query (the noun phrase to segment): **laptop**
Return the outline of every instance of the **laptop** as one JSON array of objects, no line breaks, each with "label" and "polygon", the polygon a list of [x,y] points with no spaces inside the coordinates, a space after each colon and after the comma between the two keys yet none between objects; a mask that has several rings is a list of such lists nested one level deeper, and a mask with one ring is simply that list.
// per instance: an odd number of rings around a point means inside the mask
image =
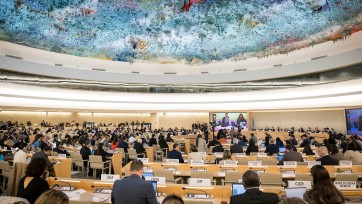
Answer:
[{"label": "laptop", "polygon": [[157,181],[151,181],[152,184],[156,195],[156,197],[160,197],[161,195],[161,193],[158,193],[157,190]]},{"label": "laptop", "polygon": [[279,149],[279,153],[285,153],[285,147],[280,147]]},{"label": "laptop", "polygon": [[149,177],[153,177],[154,176],[153,172],[143,172],[143,177],[145,178]]},{"label": "laptop", "polygon": [[303,199],[303,196],[307,189],[304,187],[300,187],[302,188],[285,188],[284,190],[286,194],[286,197],[295,197]]},{"label": "laptop", "polygon": [[277,158],[278,162],[279,161],[283,158],[284,155],[278,155]]},{"label": "laptop", "polygon": [[244,185],[241,183],[232,183],[232,193],[233,197],[235,195],[237,195],[245,193],[246,190],[245,189]]}]

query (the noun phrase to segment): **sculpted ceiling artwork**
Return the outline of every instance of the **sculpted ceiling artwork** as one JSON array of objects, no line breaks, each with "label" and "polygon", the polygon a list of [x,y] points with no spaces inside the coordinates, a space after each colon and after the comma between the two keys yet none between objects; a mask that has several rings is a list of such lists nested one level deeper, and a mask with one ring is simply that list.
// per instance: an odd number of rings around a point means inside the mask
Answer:
[{"label": "sculpted ceiling artwork", "polygon": [[230,60],[240,61],[252,57],[265,57],[276,54],[284,54],[299,49],[325,42],[343,39],[362,29],[362,0],[35,0],[0,0],[0,40],[6,41],[48,51],[84,57],[126,62],[142,62],[197,65]]}]

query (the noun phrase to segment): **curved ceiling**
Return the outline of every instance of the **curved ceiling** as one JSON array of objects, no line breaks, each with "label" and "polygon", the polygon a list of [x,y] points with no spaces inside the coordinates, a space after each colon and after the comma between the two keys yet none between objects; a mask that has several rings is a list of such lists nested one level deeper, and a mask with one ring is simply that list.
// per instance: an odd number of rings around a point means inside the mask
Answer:
[{"label": "curved ceiling", "polygon": [[324,42],[342,39],[362,29],[362,6],[361,1],[325,0],[269,0],[257,1],[235,0],[176,0],[172,1],[160,0],[112,0],[107,1],[89,0],[62,0],[44,1],[22,0],[1,0],[0,5],[0,40],[1,40],[49,51],[77,56],[134,63],[139,62],[145,62],[175,65],[179,64],[196,65],[227,61],[240,61],[252,57],[262,57],[278,54],[284,54],[294,50],[316,45]]}]

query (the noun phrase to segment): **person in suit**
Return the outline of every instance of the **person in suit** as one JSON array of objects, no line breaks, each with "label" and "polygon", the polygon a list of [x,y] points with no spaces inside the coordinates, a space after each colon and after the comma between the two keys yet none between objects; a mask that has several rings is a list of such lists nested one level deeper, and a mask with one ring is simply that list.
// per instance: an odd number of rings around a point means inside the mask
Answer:
[{"label": "person in suit", "polygon": [[265,138],[264,142],[265,140],[264,145],[265,147],[269,146],[270,143],[269,142],[272,137],[271,136],[271,135],[266,132],[265,133]]},{"label": "person in suit", "polygon": [[43,150],[38,152],[34,153],[34,155],[33,155],[31,160],[35,159],[36,158],[42,158],[46,160],[47,162],[47,166],[48,170],[52,169],[54,164],[55,163],[50,162],[48,158],[48,155],[49,157],[51,151],[51,147],[47,146],[45,146]]},{"label": "person in suit", "polygon": [[315,161],[321,161],[321,165],[337,165],[340,163],[337,160],[329,155],[328,150],[325,146],[320,146],[317,151],[320,157],[320,158]]},{"label": "person in suit", "polygon": [[239,146],[239,140],[238,138],[234,138],[233,141],[234,144],[230,147],[231,154],[238,153],[243,153],[243,148],[240,144]]},{"label": "person in suit", "polygon": [[308,139],[307,134],[306,136],[305,134],[301,136],[302,142],[300,145],[300,147],[302,147],[306,146],[306,145],[311,143],[309,137]]},{"label": "person in suit", "polygon": [[142,139],[137,139],[134,143],[134,149],[136,150],[137,154],[145,153],[146,151],[142,144]]},{"label": "person in suit", "polygon": [[278,154],[279,152],[279,147],[275,144],[275,140],[272,138],[270,139],[269,140],[269,144],[270,145],[266,146],[265,154],[266,153],[270,156],[274,154]]},{"label": "person in suit", "polygon": [[146,181],[142,179],[143,169],[143,162],[139,160],[136,160],[131,163],[130,168],[131,175],[128,177],[121,180],[116,180],[114,183],[111,195],[111,200],[112,204],[157,204],[156,194],[150,181]]},{"label": "person in suit", "polygon": [[222,119],[221,124],[222,127],[225,127],[227,122],[228,122],[229,116],[228,118],[228,113],[225,113],[225,115]]},{"label": "person in suit", "polygon": [[298,145],[298,141],[296,140],[294,135],[289,135],[289,142],[290,140],[293,145]]},{"label": "person in suit", "polygon": [[180,151],[180,145],[176,143],[173,146],[173,150],[168,153],[167,156],[168,159],[179,159],[179,163],[184,163],[184,158],[183,160],[182,155]]},{"label": "person in suit", "polygon": [[242,194],[236,195],[230,197],[230,204],[241,204],[245,203],[252,204],[278,204],[279,200],[278,195],[274,193],[266,193],[259,190],[260,184],[260,180],[259,175],[255,171],[249,170],[243,174],[242,181],[246,191]]},{"label": "person in suit", "polygon": [[123,137],[121,137],[119,143],[118,144],[118,148],[123,148],[125,153],[129,153],[128,152],[129,145],[128,144],[125,140],[126,140],[126,137],[121,138]]},{"label": "person in suit", "polygon": [[213,153],[218,152],[224,152],[224,148],[222,147],[220,142],[217,141],[215,144],[215,146],[216,147],[212,148],[212,151]]},{"label": "person in suit", "polygon": [[249,146],[248,146],[246,151],[246,155],[250,155],[250,152],[259,152],[257,144],[256,146],[255,143],[253,139],[250,139],[249,142]]},{"label": "person in suit", "polygon": [[284,154],[282,159],[279,161],[278,165],[283,165],[284,163],[282,162],[287,161],[291,161],[302,162],[304,161],[301,154],[298,152],[296,152],[292,150],[292,146],[291,145],[287,145],[285,148],[286,153]]},{"label": "person in suit", "polygon": [[148,145],[151,147],[154,145],[157,145],[157,140],[155,138],[155,134],[152,134],[151,139],[150,137]]}]

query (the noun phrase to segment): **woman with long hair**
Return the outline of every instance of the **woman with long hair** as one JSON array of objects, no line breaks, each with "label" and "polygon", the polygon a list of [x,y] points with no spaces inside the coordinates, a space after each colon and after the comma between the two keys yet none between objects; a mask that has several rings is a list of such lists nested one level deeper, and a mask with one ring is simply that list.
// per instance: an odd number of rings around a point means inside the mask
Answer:
[{"label": "woman with long hair", "polygon": [[313,186],[311,190],[307,191],[304,195],[304,200],[308,202],[310,204],[341,204],[345,202],[345,200],[343,194],[335,187],[330,178],[329,172],[327,170],[324,166],[320,165],[314,165],[311,170],[311,174],[313,178]]},{"label": "woman with long hair", "polygon": [[205,139],[203,139],[201,134],[198,134],[197,137],[195,144],[198,150],[198,152],[206,152],[207,150],[207,145]]}]

